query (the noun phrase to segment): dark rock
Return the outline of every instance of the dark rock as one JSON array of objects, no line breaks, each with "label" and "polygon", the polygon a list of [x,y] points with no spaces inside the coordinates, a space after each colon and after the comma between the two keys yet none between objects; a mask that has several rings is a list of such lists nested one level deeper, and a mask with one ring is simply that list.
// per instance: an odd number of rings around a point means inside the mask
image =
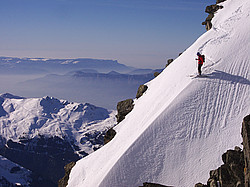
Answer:
[{"label": "dark rock", "polygon": [[237,164],[244,165],[244,156],[242,151],[239,147],[235,147],[235,150],[229,150],[225,153],[222,155],[222,159],[224,163],[229,165],[232,164]]},{"label": "dark rock", "polygon": [[77,152],[83,156],[81,157],[85,157],[89,155],[89,154],[84,151],[79,151],[81,152]]},{"label": "dark rock", "polygon": [[158,72],[154,72],[154,77],[156,77],[161,73]]},{"label": "dark rock", "polygon": [[197,183],[196,185],[195,183],[195,187],[208,187],[208,186],[201,183]]},{"label": "dark rock", "polygon": [[224,187],[243,187],[244,181],[244,158],[243,151],[238,147],[236,147],[235,150],[229,150],[221,156],[223,161],[225,163],[218,168],[218,169],[210,171],[210,177],[207,182],[207,185],[201,184],[202,183],[197,183],[195,187],[207,187],[205,186],[212,187],[219,187],[217,186]]},{"label": "dark rock", "polygon": [[104,144],[106,144],[113,139],[116,134],[116,131],[112,128],[110,129],[106,132],[106,133],[104,137]]},{"label": "dark rock", "polygon": [[58,181],[58,187],[66,187],[68,184],[69,176],[71,171],[74,166],[75,166],[76,162],[72,162],[68,164],[64,167],[65,173],[64,177]]},{"label": "dark rock", "polygon": [[210,172],[210,178],[208,182],[208,186],[212,186],[217,183],[221,183],[220,184],[221,187],[230,187],[243,186],[244,182],[244,158],[243,151],[237,148],[235,149],[237,150],[229,150],[221,156],[224,163],[223,165],[216,170]]},{"label": "dark rock", "polygon": [[174,61],[174,59],[168,59],[167,62],[166,67]]},{"label": "dark rock", "polygon": [[214,16],[214,15],[212,12],[211,15],[210,13],[204,22],[202,22],[202,25],[205,25],[206,29],[206,30],[210,30],[212,27],[212,22],[211,24],[212,19]]},{"label": "dark rock", "polygon": [[207,23],[206,21],[205,27],[207,31],[211,29],[212,28],[212,24],[209,20]]},{"label": "dark rock", "polygon": [[136,97],[137,99],[142,96],[144,92],[148,89],[148,86],[144,85],[140,85],[137,91]]},{"label": "dark rock", "polygon": [[218,4],[225,1],[227,0],[216,0],[216,4]]},{"label": "dark rock", "polygon": [[118,124],[119,123],[124,119],[125,119],[125,116],[132,111],[132,110],[134,106],[134,104],[132,103],[134,103],[133,99],[129,99],[122,101],[118,102],[117,107],[118,114],[116,116]]},{"label": "dark rock", "polygon": [[172,186],[167,186],[159,184],[151,183],[146,183],[148,182],[144,183],[143,182],[143,186],[138,186],[141,187],[170,187]]},{"label": "dark rock", "polygon": [[244,167],[245,175],[245,187],[246,187],[250,186],[250,114],[243,119],[242,128],[241,135],[242,133],[243,141],[243,149],[244,155],[245,169]]},{"label": "dark rock", "polygon": [[215,5],[211,5],[206,7],[205,12],[209,14],[213,14],[220,9],[224,8],[222,7],[224,6],[220,6],[216,4]]},{"label": "dark rock", "polygon": [[175,59],[169,59],[167,60],[168,64],[172,63],[174,60]]},{"label": "dark rock", "polygon": [[201,23],[203,24],[201,25],[205,25],[207,31],[211,29],[212,27],[212,22],[211,24],[212,19],[214,16],[215,12],[219,11],[218,10],[223,8],[224,7],[216,4],[208,6],[207,6],[205,10],[205,12],[209,14],[205,21]]},{"label": "dark rock", "polygon": [[10,173],[17,173],[22,170],[21,169],[21,168],[17,166],[16,166],[12,168],[11,167]]}]

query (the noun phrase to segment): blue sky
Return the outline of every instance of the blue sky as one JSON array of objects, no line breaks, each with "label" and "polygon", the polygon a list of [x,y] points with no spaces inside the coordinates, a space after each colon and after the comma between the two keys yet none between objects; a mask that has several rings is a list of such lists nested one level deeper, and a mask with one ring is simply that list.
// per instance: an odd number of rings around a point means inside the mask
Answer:
[{"label": "blue sky", "polygon": [[0,0],[0,56],[29,57],[60,58],[96,58],[117,60],[121,63],[131,66],[145,68],[161,68],[166,64],[166,60],[170,58],[175,58],[181,52],[191,45],[201,34],[205,32],[205,28],[200,23],[205,20],[207,15],[204,11],[206,6],[215,3],[215,0],[127,0]]}]

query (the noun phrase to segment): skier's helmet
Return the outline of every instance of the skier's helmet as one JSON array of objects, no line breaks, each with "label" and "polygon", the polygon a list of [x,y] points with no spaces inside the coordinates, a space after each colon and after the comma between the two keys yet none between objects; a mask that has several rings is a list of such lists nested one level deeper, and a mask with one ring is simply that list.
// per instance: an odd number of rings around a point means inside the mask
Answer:
[{"label": "skier's helmet", "polygon": [[200,56],[201,55],[198,51],[197,54],[197,56]]}]

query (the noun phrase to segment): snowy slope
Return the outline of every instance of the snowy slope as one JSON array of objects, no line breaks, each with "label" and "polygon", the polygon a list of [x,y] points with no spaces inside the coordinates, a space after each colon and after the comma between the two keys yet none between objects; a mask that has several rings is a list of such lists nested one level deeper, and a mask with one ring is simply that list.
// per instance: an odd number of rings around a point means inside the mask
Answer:
[{"label": "snowy slope", "polygon": [[115,124],[115,112],[86,103],[85,104],[69,102],[65,100],[60,100],[52,97],[34,98],[24,98],[7,94],[2,94],[0,97],[0,140],[3,139],[3,143],[4,145],[8,139],[18,143],[22,138],[31,139],[42,136],[49,137],[54,137],[56,136],[71,142],[80,148],[75,152],[79,152],[83,151],[89,154],[99,147],[94,147],[100,145],[92,145],[89,141],[90,135],[100,134],[100,133],[105,131]]},{"label": "snowy slope", "polygon": [[[69,182],[69,187],[83,186],[94,187],[98,186],[105,187],[135,187],[140,185],[144,182],[154,182],[168,185],[190,187],[199,182],[205,183],[209,176],[209,171],[216,168],[222,164],[221,155],[228,149],[240,144],[242,140],[240,133],[241,129],[241,124],[243,117],[249,114],[250,108],[249,102],[250,98],[250,57],[249,53],[250,45],[250,38],[249,34],[250,28],[250,0],[244,0],[235,1],[228,0],[221,4],[225,7],[217,13],[213,19],[213,28],[202,36],[155,79],[148,83],[148,89],[144,96],[135,101],[135,106],[132,112],[115,128],[117,134],[113,140],[105,146],[87,157],[81,159],[71,171]],[[206,55],[206,61],[202,70],[208,77],[192,78],[188,76],[197,72],[197,68],[195,60],[197,51]]]}]

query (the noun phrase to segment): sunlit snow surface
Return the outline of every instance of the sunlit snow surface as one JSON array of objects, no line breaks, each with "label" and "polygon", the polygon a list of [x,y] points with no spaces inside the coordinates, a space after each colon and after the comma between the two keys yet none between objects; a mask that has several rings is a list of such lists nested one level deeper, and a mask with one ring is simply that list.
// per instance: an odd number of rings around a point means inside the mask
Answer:
[{"label": "sunlit snow surface", "polygon": [[[221,155],[228,149],[241,145],[242,139],[240,134],[243,117],[249,114],[250,110],[250,65],[249,61],[250,37],[250,0],[227,1],[220,4],[225,7],[219,11],[212,20],[213,28],[202,36],[156,78],[152,81],[147,83],[149,87],[144,96],[135,101],[135,106],[132,112],[114,129],[118,132],[113,140],[105,146],[89,156],[84,158],[78,162],[71,172],[68,186],[73,187],[79,186],[98,187],[135,187],[140,185],[144,182],[154,182],[169,185],[187,187],[193,186],[198,182],[206,183],[209,176],[209,171],[218,167],[222,164]],[[197,50],[206,56],[206,61],[203,67],[203,72],[208,77],[193,78],[189,76],[197,73],[197,65],[195,61]]]}]

